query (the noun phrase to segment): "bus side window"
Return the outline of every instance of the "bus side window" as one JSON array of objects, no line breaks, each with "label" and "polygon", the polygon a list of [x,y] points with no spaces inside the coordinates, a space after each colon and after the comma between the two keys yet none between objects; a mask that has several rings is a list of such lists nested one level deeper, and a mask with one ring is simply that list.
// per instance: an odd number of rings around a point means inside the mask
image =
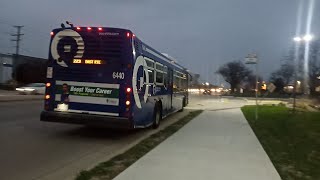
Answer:
[{"label": "bus side window", "polygon": [[155,72],[154,65],[154,61],[148,58],[145,58],[147,65],[148,71],[147,69],[149,76],[149,84],[153,84],[154,83],[155,75],[154,77]]},{"label": "bus side window", "polygon": [[159,63],[156,63],[156,84],[161,86],[162,84],[163,86],[164,80],[163,65]]},{"label": "bus side window", "polygon": [[150,84],[154,83],[154,70],[152,69],[148,69],[149,77],[149,82]]}]

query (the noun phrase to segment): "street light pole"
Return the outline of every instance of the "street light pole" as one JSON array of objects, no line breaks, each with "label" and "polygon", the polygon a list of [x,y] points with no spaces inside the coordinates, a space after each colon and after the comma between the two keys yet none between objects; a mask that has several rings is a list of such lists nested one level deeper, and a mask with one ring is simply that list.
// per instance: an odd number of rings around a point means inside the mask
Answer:
[{"label": "street light pole", "polygon": [[258,76],[258,58],[256,54],[249,54],[245,59],[245,63],[248,64],[255,64],[256,66],[256,74],[255,95],[256,103],[255,116],[255,120],[258,120],[258,79],[259,81]]},{"label": "street light pole", "polygon": [[258,75],[258,59],[256,62],[256,85],[255,89],[256,103],[256,104],[255,119],[258,120],[258,80],[259,82]]},{"label": "street light pole", "polygon": [[[298,36],[293,38],[293,40],[297,43],[296,46],[295,58],[295,62],[298,61],[300,49],[300,42],[305,42],[306,48],[305,46],[304,59],[305,63],[304,64],[304,69],[303,74],[304,84],[303,89],[304,93],[309,94],[308,91],[308,85],[309,81],[308,74],[308,69],[309,63],[308,65],[309,51],[309,44],[311,40],[312,42],[313,36],[309,34],[308,34],[301,37]],[[295,112],[296,102],[296,88],[297,84],[296,65],[298,64],[294,64],[294,89],[293,93],[294,98],[293,109]]]}]

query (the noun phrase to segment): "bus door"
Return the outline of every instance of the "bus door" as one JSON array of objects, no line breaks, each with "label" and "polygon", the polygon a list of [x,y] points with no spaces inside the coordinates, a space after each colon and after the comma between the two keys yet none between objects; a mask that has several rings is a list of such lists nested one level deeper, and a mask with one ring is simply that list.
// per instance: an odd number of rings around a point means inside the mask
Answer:
[{"label": "bus door", "polygon": [[173,71],[172,69],[168,69],[167,77],[168,81],[167,83],[168,93],[169,97],[167,105],[167,110],[170,111],[172,110],[172,100],[173,96],[172,98],[173,94]]}]

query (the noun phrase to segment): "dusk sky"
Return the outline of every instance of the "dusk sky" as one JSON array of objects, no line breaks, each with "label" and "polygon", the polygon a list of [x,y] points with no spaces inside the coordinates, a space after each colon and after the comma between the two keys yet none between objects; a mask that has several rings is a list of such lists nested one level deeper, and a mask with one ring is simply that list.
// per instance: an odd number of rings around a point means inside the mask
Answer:
[{"label": "dusk sky", "polygon": [[208,80],[214,83],[218,81],[214,72],[225,62],[236,60],[243,60],[248,53],[255,52],[259,55],[261,74],[267,79],[270,73],[278,68],[281,58],[288,53],[289,48],[294,45],[292,39],[296,34],[298,9],[300,5],[302,12],[301,17],[302,25],[300,30],[302,35],[306,32],[309,4],[314,1],[311,25],[311,33],[316,37],[320,37],[320,2],[316,0],[203,0],[196,1],[192,0],[89,0],[56,0],[52,1],[38,0],[1,0],[0,5],[0,53],[14,53],[14,42],[10,41],[10,33],[15,33],[15,29],[10,25],[24,25],[21,49],[21,54],[44,58],[48,56],[50,30],[59,27],[60,23],[68,20],[79,26],[102,26],[127,28],[131,30],[142,40],[160,52],[166,53],[175,58],[183,65],[193,72],[201,74],[203,80]]}]

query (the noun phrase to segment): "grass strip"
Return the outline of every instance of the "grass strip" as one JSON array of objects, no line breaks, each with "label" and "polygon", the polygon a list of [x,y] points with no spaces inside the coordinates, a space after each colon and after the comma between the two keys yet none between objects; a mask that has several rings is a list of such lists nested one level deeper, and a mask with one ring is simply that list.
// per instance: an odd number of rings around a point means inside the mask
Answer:
[{"label": "grass strip", "polygon": [[280,106],[259,106],[259,119],[255,121],[255,106],[246,106],[241,109],[249,123],[277,170],[283,180],[307,180],[320,179],[320,112],[313,112],[301,111],[294,113],[288,108]]},{"label": "grass strip", "polygon": [[158,145],[177,131],[202,112],[202,110],[196,110],[198,111],[193,111],[176,122],[162,130],[156,133],[145,139],[122,154],[118,155],[107,161],[99,164],[91,170],[85,170],[80,172],[76,178],[76,180],[83,180],[98,179],[111,180],[131,165]]}]

